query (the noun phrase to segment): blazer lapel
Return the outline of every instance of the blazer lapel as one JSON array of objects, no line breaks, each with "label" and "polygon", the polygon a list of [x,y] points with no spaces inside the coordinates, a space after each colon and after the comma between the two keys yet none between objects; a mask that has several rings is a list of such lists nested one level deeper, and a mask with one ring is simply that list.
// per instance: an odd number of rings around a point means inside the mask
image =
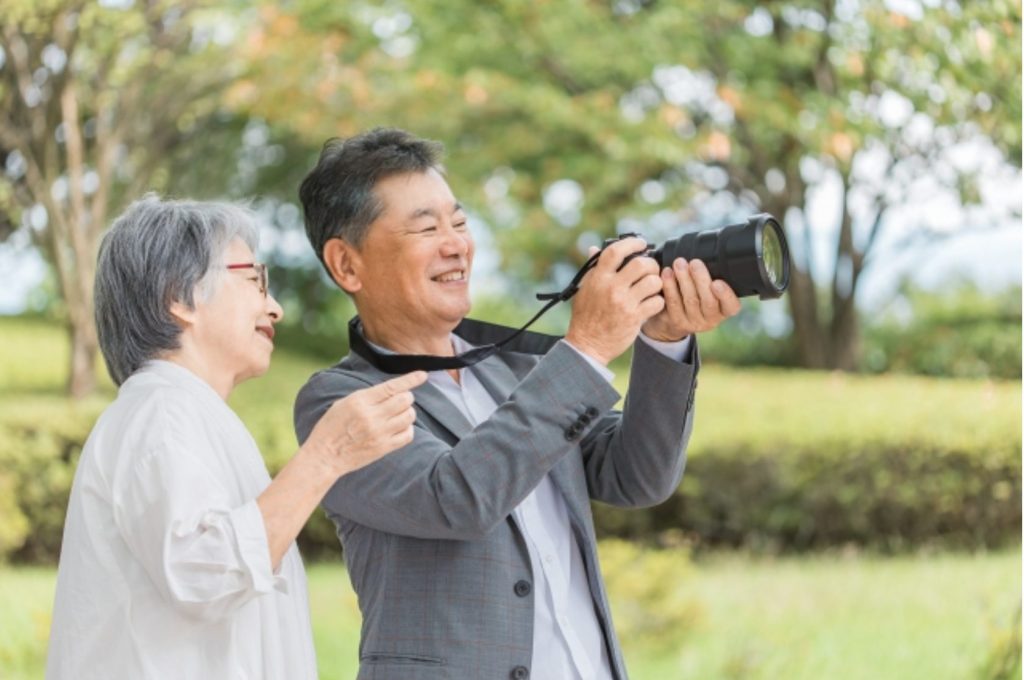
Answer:
[{"label": "blazer lapel", "polygon": [[473,428],[471,424],[452,402],[443,393],[427,381],[413,390],[416,406],[454,436],[454,441],[458,441],[467,435]]},{"label": "blazer lapel", "polygon": [[506,402],[521,380],[506,363],[496,356],[492,356],[469,369],[484,387],[499,406]]},{"label": "blazer lapel", "polygon": [[[567,456],[554,466],[550,472],[551,479],[562,493],[569,508],[573,523],[581,527],[586,526],[581,518],[585,516],[584,507],[589,504],[589,495],[586,486],[581,456],[578,452]],[[491,357],[470,369],[499,405],[506,401],[521,380],[506,363],[498,357]]]}]

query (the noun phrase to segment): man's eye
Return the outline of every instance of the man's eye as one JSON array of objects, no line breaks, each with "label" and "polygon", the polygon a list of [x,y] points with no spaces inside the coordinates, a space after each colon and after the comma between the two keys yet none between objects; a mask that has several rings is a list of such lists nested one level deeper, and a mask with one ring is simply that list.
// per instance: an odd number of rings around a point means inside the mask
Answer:
[{"label": "man's eye", "polygon": [[458,222],[453,225],[455,229],[461,230],[465,230],[467,227],[467,223],[464,219],[464,221]]},{"label": "man's eye", "polygon": [[424,228],[420,230],[420,233],[426,233],[433,232],[437,230],[437,226],[430,226]]}]

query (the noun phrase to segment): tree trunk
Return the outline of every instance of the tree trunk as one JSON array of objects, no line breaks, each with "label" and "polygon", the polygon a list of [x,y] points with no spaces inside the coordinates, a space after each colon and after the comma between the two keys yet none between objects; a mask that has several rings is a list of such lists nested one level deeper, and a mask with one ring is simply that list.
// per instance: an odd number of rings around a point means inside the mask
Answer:
[{"label": "tree trunk", "polygon": [[830,368],[829,361],[831,350],[828,334],[824,332],[817,310],[816,288],[811,277],[808,273],[793,266],[791,270],[790,285],[787,292],[789,306],[794,328],[793,336],[797,344],[797,348],[803,367],[817,369]]},{"label": "tree trunk", "polygon": [[70,362],[67,388],[70,396],[77,399],[88,395],[96,389],[96,374],[95,369],[98,346],[96,331],[92,313],[92,304],[91,299],[88,304],[88,313],[74,313],[69,315],[67,329],[70,342]]},{"label": "tree trunk", "polygon": [[[830,339],[820,319],[817,298],[817,288],[809,272],[809,244],[803,249],[807,254],[807,261],[801,263],[794,258],[792,245],[790,249],[791,265],[789,286],[785,295],[793,324],[793,336],[801,364],[808,368],[821,369],[829,367]],[[767,211],[783,222],[790,206],[804,204],[804,187],[794,172],[787,182],[790,188],[787,194],[766,202],[764,206]],[[792,239],[792,234],[787,233],[787,239]]]}]

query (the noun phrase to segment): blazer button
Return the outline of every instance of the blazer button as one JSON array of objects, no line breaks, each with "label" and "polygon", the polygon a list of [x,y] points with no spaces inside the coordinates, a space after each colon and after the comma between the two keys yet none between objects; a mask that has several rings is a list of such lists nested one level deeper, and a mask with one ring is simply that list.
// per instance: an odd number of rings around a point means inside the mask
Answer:
[{"label": "blazer button", "polygon": [[530,582],[524,580],[520,580],[515,583],[514,587],[514,591],[517,596],[522,597],[526,597],[531,593],[532,589]]},{"label": "blazer button", "polygon": [[518,666],[513,668],[510,674],[510,678],[513,680],[527,680],[529,677],[529,670],[524,666]]},{"label": "blazer button", "polygon": [[595,418],[600,413],[596,408],[591,406],[586,409],[585,414],[591,419]]}]

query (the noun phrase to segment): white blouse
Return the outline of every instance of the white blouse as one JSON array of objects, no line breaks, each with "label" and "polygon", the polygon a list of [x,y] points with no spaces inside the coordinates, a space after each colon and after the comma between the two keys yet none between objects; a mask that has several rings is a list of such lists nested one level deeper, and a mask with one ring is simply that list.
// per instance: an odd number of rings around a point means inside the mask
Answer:
[{"label": "white blouse", "polygon": [[300,679],[317,677],[305,575],[296,545],[290,547],[276,572],[272,571],[265,527],[255,500],[271,480],[254,441],[238,417],[209,385],[183,367],[166,361],[151,361],[122,384],[115,401],[103,412],[86,443],[75,475],[65,523],[47,663],[47,678],[56,679]]}]

